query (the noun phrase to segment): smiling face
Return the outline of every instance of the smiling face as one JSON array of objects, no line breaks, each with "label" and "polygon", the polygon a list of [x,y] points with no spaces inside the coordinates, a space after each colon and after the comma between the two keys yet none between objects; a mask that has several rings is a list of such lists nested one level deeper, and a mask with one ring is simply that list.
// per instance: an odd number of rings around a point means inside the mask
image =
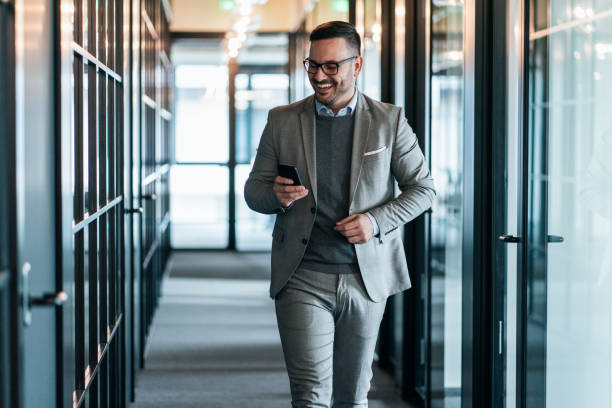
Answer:
[{"label": "smiling face", "polygon": [[[338,73],[334,75],[327,75],[319,68],[316,73],[308,73],[309,80],[315,92],[315,96],[318,101],[332,109],[335,113],[347,105],[350,101],[355,91],[355,81],[361,70],[363,62],[362,57],[358,56],[357,58],[343,64],[338,67]],[[327,62],[338,62],[358,55],[358,51],[349,47],[346,40],[341,37],[335,38],[315,40],[311,43],[309,59],[319,64]]]}]

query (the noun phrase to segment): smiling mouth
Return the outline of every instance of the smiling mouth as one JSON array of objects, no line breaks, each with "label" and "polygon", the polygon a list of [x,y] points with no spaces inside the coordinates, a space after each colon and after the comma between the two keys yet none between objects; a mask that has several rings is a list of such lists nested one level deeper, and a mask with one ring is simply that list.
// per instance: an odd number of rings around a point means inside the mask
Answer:
[{"label": "smiling mouth", "polygon": [[325,83],[321,84],[315,84],[316,89],[319,90],[326,90],[332,88],[332,84],[328,83]]}]

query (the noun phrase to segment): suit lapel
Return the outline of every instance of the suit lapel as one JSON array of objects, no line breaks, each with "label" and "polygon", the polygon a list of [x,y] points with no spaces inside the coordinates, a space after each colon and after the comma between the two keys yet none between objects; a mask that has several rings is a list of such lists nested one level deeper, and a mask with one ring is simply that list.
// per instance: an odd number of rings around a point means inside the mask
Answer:
[{"label": "suit lapel", "polygon": [[314,106],[314,100],[312,96],[305,100],[302,111],[300,113],[300,122],[302,138],[310,182],[312,191],[316,203],[317,197],[316,161],[316,151],[315,142],[316,138],[315,133],[316,128]]},{"label": "suit lapel", "polygon": [[350,177],[349,206],[352,205],[362,166],[365,151],[368,139],[371,120],[371,116],[367,102],[364,96],[360,92],[356,108],[354,126],[352,152]]}]

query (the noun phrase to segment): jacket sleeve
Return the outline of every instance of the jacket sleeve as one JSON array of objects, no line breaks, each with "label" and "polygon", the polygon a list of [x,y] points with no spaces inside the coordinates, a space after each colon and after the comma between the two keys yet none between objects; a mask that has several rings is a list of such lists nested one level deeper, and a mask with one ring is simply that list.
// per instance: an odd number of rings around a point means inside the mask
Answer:
[{"label": "jacket sleeve", "polygon": [[253,167],[245,184],[244,191],[245,200],[248,206],[254,211],[266,214],[279,213],[284,211],[280,202],[277,198],[273,190],[273,186],[274,180],[277,175],[277,171],[278,156],[275,148],[273,132],[271,121],[271,114],[269,113],[266,125],[262,134],[256,155]]},{"label": "jacket sleeve", "polygon": [[408,124],[403,109],[398,109],[398,114],[396,131],[391,160],[391,170],[394,177],[397,181],[401,192],[399,196],[384,204],[369,210],[379,225],[381,237],[392,230],[412,220],[431,207],[435,195],[434,184],[427,163],[419,146],[416,136]]}]

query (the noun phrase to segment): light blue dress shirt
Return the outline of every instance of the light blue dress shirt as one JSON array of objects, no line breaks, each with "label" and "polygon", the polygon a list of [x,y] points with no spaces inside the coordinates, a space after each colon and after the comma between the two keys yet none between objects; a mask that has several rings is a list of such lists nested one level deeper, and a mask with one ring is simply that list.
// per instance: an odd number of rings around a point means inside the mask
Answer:
[{"label": "light blue dress shirt", "polygon": [[[355,110],[358,98],[358,92],[356,89],[352,98],[347,106],[339,110],[335,116],[332,110],[328,107],[321,103],[315,98],[315,106],[317,113],[321,116],[332,117],[336,117],[347,116],[352,115]],[[378,235],[380,231],[377,222],[373,216],[368,212],[364,213],[368,216],[372,223],[373,227],[373,235]]]}]

